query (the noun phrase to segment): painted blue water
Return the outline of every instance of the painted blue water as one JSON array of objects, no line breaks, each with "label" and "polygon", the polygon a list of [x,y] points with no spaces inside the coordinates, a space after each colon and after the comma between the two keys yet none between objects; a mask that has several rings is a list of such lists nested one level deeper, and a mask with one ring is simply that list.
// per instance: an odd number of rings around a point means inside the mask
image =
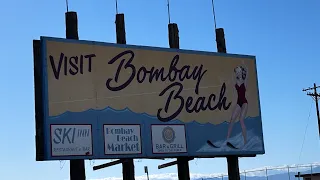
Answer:
[{"label": "painted blue water", "polygon": [[[201,124],[195,121],[184,123],[176,119],[169,122],[164,123],[160,121],[156,117],[143,113],[136,113],[127,108],[122,110],[115,110],[109,107],[101,110],[95,110],[91,109],[83,112],[66,112],[58,116],[50,117],[46,122],[47,132],[50,132],[50,124],[92,124],[93,135],[93,157],[89,157],[92,159],[100,159],[115,158],[115,155],[104,155],[104,147],[103,124],[141,124],[141,130],[142,154],[136,155],[130,155],[116,156],[119,157],[132,157],[136,158],[149,157],[167,157],[188,156],[207,157],[236,154],[264,154],[263,136],[261,121],[261,117],[248,117],[245,121],[248,143],[243,147],[243,137],[241,131],[241,127],[239,122],[235,123],[234,125],[232,137],[228,140],[241,149],[232,149],[229,147],[224,145],[227,133],[229,123],[225,122],[217,125],[209,124],[211,123]],[[151,124],[184,124],[186,129],[187,153],[175,154],[152,154],[151,128]],[[207,140],[219,144],[220,148],[213,148],[207,144]],[[47,158],[51,160],[50,153],[50,143],[46,143]],[[51,159],[74,159],[79,157],[75,156],[75,157],[53,158]],[[46,142],[50,142],[50,138],[47,134]]]}]

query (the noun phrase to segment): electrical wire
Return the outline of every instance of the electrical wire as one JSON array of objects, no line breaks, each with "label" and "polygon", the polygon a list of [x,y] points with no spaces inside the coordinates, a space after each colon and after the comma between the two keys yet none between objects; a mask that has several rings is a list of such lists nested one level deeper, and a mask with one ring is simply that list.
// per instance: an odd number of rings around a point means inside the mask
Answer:
[{"label": "electrical wire", "polygon": [[168,13],[169,25],[171,23],[170,12],[170,4],[169,0],[167,0],[167,7]]},{"label": "electrical wire", "polygon": [[300,159],[301,159],[302,152],[304,145],[306,135],[309,123],[309,120],[311,115],[311,111],[313,103],[312,104],[313,100],[314,99],[311,99],[311,103],[308,117],[307,124],[305,130],[302,144],[299,156],[298,165],[300,163]]},{"label": "electrical wire", "polygon": [[212,9],[213,13],[214,23],[215,31],[216,29],[216,18],[214,4],[214,0],[212,0]]},{"label": "electrical wire", "polygon": [[66,0],[66,4],[67,12],[69,12],[69,11],[68,8],[69,10],[68,5],[68,0]]},{"label": "electrical wire", "polygon": [[116,9],[116,14],[118,14],[118,1],[117,0],[115,1]]}]

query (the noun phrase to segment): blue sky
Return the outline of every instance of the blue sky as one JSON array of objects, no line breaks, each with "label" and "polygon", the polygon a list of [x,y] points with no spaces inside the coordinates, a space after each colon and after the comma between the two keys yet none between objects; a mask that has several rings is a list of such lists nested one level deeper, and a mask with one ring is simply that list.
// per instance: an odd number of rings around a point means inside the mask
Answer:
[{"label": "blue sky", "polygon": [[[320,64],[319,50],[320,46],[320,10],[320,1],[316,0],[301,1],[295,0],[288,1],[270,0],[266,1],[258,0],[216,0],[217,26],[225,29],[227,51],[230,53],[256,55],[257,63],[261,103],[266,154],[254,158],[240,159],[240,169],[247,169],[265,166],[300,163],[309,163],[319,161],[319,139],[316,113],[314,103],[301,89],[320,83],[318,76]],[[1,170],[0,179],[28,179],[32,180],[53,179],[64,179],[69,177],[69,166],[68,161],[60,171],[60,162],[35,162],[35,145],[33,62],[32,40],[42,36],[65,37],[65,1],[34,0],[26,1],[11,0],[2,2],[0,8],[0,19],[2,25],[0,29],[2,64],[0,75],[1,112],[2,126],[0,140],[3,144],[0,149],[1,159],[0,164]],[[127,40],[128,44],[168,47],[167,26],[168,22],[166,0],[149,1],[145,0],[119,0],[119,12],[125,14]],[[216,47],[211,4],[211,0],[192,1],[171,0],[171,20],[178,24],[180,32],[180,48],[187,49],[209,51],[216,51]],[[79,35],[80,39],[110,42],[115,42],[115,7],[114,0],[93,0],[89,1],[79,0],[69,0],[69,9],[78,12],[79,24]],[[213,173],[226,171],[226,158],[218,159],[201,159],[190,162],[190,172],[195,173]],[[151,174],[176,172],[176,166],[158,171],[157,166],[164,161],[143,160],[136,163],[136,175],[143,175],[143,166],[148,165]],[[121,165],[94,172],[88,160],[86,164],[88,178],[98,178],[110,176],[122,176]],[[308,127],[300,161],[299,156],[303,140],[306,124]],[[95,161],[96,166],[106,161]],[[311,117],[307,120],[311,106]]]}]

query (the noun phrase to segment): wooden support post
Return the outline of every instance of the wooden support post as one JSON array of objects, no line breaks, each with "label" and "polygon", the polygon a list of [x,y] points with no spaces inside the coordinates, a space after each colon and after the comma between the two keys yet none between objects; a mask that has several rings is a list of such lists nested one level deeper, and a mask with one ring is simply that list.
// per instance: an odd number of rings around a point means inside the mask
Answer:
[{"label": "wooden support post", "polygon": [[[126,44],[126,38],[125,27],[124,14],[116,14],[116,35],[117,43],[120,44]],[[123,180],[134,180],[135,178],[134,167],[134,163],[132,158],[127,158],[129,159],[123,159],[126,161],[122,162],[123,174]]]},{"label": "wooden support post", "polygon": [[[78,34],[78,24],[77,13],[75,12],[67,12],[65,13],[66,29],[66,38],[69,39],[74,39],[78,40],[79,39]],[[83,159],[77,159],[75,160],[70,160],[70,179],[73,180],[84,180],[86,179],[85,170],[85,163]]]},{"label": "wooden support post", "polygon": [[[190,180],[189,167],[189,158],[187,157],[179,157],[177,158],[177,162],[178,176],[179,180]],[[179,32],[178,27],[176,23],[170,23],[168,24],[169,38],[169,42],[170,48],[174,48],[179,49]]]},{"label": "wooden support post", "polygon": [[36,134],[35,139],[36,143],[36,161],[43,161],[44,159],[44,118],[42,102],[43,102],[42,85],[42,72],[43,68],[41,57],[41,49],[40,40],[34,40],[33,43],[34,64],[34,74],[35,94],[34,93],[35,101],[35,122]]},{"label": "wooden support post", "polygon": [[177,160],[178,175],[178,179],[181,180],[190,180],[189,163],[189,159],[186,157],[178,157]]},{"label": "wooden support post", "polygon": [[66,38],[69,39],[74,39],[79,40],[78,31],[78,23],[77,14],[78,13],[74,12],[69,11],[71,12],[67,12],[65,13],[66,29]]},{"label": "wooden support post", "polygon": [[133,159],[125,159],[125,160],[122,164],[123,180],[135,180],[134,164]]},{"label": "wooden support post", "polygon": [[174,48],[178,49],[180,48],[179,43],[179,32],[178,27],[176,23],[171,23],[168,25],[169,39],[169,44],[170,48]]},{"label": "wooden support post", "polygon": [[227,156],[228,172],[228,176],[229,180],[240,180],[239,166],[238,161],[238,157],[236,156]]},{"label": "wooden support post", "polygon": [[[238,161],[238,157],[236,156],[227,156],[228,172],[228,176],[229,180],[240,180],[239,166]],[[226,48],[226,46],[224,32],[223,28],[219,28],[215,30],[216,32],[216,38],[217,48],[218,52],[223,53],[227,53]]]},{"label": "wooden support post", "polygon": [[116,33],[117,43],[120,44],[126,44],[126,36],[125,29],[124,14],[116,14]]}]

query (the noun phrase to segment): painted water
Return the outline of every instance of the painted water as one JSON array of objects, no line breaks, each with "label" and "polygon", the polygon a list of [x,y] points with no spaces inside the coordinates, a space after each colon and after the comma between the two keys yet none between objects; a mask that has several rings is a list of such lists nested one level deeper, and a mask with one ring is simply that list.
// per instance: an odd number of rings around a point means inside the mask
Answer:
[{"label": "painted water", "polygon": [[[233,149],[226,145],[226,137],[229,123],[227,122],[215,125],[208,123],[202,124],[195,121],[184,123],[177,119],[164,123],[158,120],[156,116],[151,116],[145,113],[136,113],[127,108],[122,110],[116,110],[109,107],[101,110],[94,110],[92,109],[81,112],[66,112],[58,116],[53,117],[49,117],[46,128],[52,123],[65,124],[92,124],[93,134],[93,154],[94,158],[113,158],[110,156],[104,156],[104,144],[100,142],[104,142],[103,125],[106,124],[140,124],[141,128],[142,154],[136,155],[132,155],[132,157],[158,157],[191,156],[196,156],[201,157],[238,154],[264,154],[264,149],[261,117],[250,117],[245,120],[248,143],[243,147],[243,138],[240,123],[238,122],[234,123],[232,135],[228,141],[240,149]],[[169,124],[180,124],[185,125],[186,135],[187,153],[175,154],[152,154],[151,124],[171,125]],[[219,148],[214,148],[207,144],[208,139],[209,140],[220,146]],[[49,136],[47,136],[46,142],[50,142]],[[50,149],[49,143],[47,143],[47,148]]]}]

